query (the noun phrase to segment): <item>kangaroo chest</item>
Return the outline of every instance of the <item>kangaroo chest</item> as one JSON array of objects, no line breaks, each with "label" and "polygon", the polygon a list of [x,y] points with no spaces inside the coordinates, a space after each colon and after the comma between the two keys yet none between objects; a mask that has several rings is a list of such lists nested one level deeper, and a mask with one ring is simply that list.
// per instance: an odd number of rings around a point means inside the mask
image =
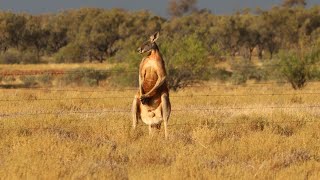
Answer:
[{"label": "kangaroo chest", "polygon": [[142,86],[145,93],[149,92],[155,85],[158,79],[158,76],[156,72],[156,68],[158,68],[155,61],[153,60],[149,60],[144,64],[143,68],[144,76],[144,80]]}]

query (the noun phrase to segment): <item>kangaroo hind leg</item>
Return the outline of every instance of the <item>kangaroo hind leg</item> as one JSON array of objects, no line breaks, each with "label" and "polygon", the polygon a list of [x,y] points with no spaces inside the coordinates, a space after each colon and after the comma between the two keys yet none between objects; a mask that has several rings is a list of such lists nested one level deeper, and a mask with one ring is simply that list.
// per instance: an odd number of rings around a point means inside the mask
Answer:
[{"label": "kangaroo hind leg", "polygon": [[168,127],[168,122],[171,112],[171,106],[169,98],[169,95],[167,93],[163,93],[161,96],[162,116],[164,124],[165,136],[166,140],[168,137],[168,130],[167,125]]},{"label": "kangaroo hind leg", "polygon": [[137,93],[134,98],[132,105],[132,115],[133,125],[133,129],[135,129],[138,123],[138,121],[140,118],[140,106],[139,93]]}]

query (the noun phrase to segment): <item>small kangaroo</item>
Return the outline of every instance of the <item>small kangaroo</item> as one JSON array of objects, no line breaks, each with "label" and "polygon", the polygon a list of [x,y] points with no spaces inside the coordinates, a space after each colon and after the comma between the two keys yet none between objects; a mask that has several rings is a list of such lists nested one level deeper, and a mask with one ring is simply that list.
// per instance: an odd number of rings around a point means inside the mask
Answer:
[{"label": "small kangaroo", "polygon": [[159,31],[150,37],[150,40],[144,43],[138,48],[138,52],[141,54],[148,52],[148,56],[143,58],[140,64],[139,71],[139,90],[135,96],[133,102],[132,106],[133,126],[134,130],[136,127],[139,119],[140,119],[149,126],[149,134],[152,134],[152,129],[156,128],[157,129],[161,129],[161,123],[164,122],[165,138],[168,138],[168,130],[167,126],[171,111],[171,106],[169,98],[169,90],[167,85],[165,64],[162,58],[161,54],[157,45],[155,42],[159,36]]}]

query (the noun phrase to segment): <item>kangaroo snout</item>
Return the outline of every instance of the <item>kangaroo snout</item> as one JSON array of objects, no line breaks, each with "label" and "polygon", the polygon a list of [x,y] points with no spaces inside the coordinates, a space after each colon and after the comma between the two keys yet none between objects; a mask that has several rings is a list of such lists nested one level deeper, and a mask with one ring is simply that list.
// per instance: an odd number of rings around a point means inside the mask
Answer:
[{"label": "kangaroo snout", "polygon": [[140,46],[137,50],[137,52],[141,54],[142,52],[142,48]]}]

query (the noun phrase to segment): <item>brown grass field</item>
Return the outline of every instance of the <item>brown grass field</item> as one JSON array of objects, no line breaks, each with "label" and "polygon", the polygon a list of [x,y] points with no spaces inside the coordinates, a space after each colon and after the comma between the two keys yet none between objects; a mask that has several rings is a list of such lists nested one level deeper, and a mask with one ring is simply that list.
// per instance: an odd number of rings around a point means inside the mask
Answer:
[{"label": "brown grass field", "polygon": [[171,92],[172,113],[169,123],[169,139],[165,141],[163,129],[150,138],[147,126],[140,122],[137,130],[133,131],[131,127],[131,120],[130,107],[135,90],[120,89],[113,91],[103,88],[92,88],[80,87],[65,91],[38,89],[0,89],[0,179],[162,179],[320,179],[320,83],[310,83],[304,90],[294,91],[289,85],[267,84],[259,84],[243,86],[237,86],[218,84],[210,82],[197,87],[191,87],[178,92]]},{"label": "brown grass field", "polygon": [[76,64],[11,64],[5,65],[7,64],[1,64],[0,68],[0,72],[1,71],[7,70],[5,71],[19,70],[23,69],[24,70],[57,70],[55,69],[63,70],[67,70],[74,69],[82,67],[83,68],[88,68],[103,69],[107,69],[111,67],[113,65],[104,63],[103,65],[100,63],[84,63],[78,64],[74,63]]}]

